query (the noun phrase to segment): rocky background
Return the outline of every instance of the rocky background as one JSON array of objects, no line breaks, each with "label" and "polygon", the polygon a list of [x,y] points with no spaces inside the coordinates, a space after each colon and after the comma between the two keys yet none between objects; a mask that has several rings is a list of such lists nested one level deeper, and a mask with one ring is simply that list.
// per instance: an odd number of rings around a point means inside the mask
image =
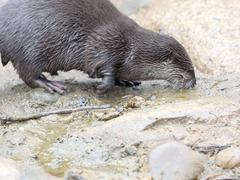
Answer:
[{"label": "rocky background", "polygon": [[113,0],[117,7],[144,27],[172,35],[186,47],[196,67],[197,77],[197,87],[191,90],[175,91],[167,88],[160,82],[156,81],[143,83],[139,90],[128,88],[116,88],[106,97],[101,98],[96,95],[95,88],[97,81],[88,79],[86,75],[74,71],[60,74],[56,79],[64,81],[69,88],[63,96],[56,95],[50,95],[42,90],[28,88],[18,77],[10,64],[6,68],[0,67],[0,115],[17,116],[58,109],[79,107],[89,105],[109,104],[113,107],[107,110],[89,111],[62,116],[55,115],[27,122],[0,126],[0,179],[7,179],[6,177],[14,179],[115,179],[158,179],[175,180],[199,179],[203,180],[240,179],[240,75],[240,0],[183,0]]}]

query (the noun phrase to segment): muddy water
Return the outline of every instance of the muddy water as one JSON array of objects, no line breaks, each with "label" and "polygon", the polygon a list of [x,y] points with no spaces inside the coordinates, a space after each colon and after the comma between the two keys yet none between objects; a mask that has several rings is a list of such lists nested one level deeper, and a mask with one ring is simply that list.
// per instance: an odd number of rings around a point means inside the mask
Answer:
[{"label": "muddy water", "polygon": [[[156,31],[160,29],[180,40],[188,50],[196,68],[198,84],[193,90],[170,90],[164,82],[157,81],[145,82],[138,90],[117,87],[105,97],[96,97],[95,86],[100,81],[88,79],[86,75],[79,72],[60,73],[55,79],[64,81],[68,88],[64,96],[51,95],[41,90],[33,90],[25,86],[9,64],[6,68],[0,67],[0,112],[12,116],[20,116],[33,113],[64,108],[69,108],[95,104],[110,104],[117,110],[121,112],[120,117],[105,122],[98,119],[97,115],[106,111],[74,113],[68,116],[51,116],[40,120],[0,127],[0,155],[14,159],[24,166],[41,166],[47,172],[60,177],[69,169],[74,169],[90,179],[95,179],[99,176],[107,179],[114,177],[133,179],[148,177],[147,155],[151,148],[158,144],[173,139],[177,139],[190,146],[194,144],[199,146],[222,145],[229,144],[240,145],[239,136],[239,125],[240,119],[236,112],[239,108],[240,98],[239,62],[240,54],[236,49],[239,45],[239,16],[240,8],[236,0],[230,0],[228,5],[221,0],[201,1],[196,2],[192,0],[181,1],[143,0],[115,0],[116,5],[125,13],[145,27]],[[224,174],[236,177],[240,171],[238,167],[234,171],[218,169],[214,163],[214,158],[210,157],[204,164],[206,170],[200,177],[204,179]],[[126,100],[134,95],[144,97],[147,104],[137,109],[127,109],[123,107]],[[201,14],[203,10],[207,15]]]}]

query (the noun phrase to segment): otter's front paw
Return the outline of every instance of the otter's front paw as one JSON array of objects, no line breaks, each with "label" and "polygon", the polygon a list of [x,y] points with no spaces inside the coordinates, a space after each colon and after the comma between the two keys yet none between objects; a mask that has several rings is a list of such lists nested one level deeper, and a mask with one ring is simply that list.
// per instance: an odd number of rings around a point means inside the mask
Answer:
[{"label": "otter's front paw", "polygon": [[114,86],[115,81],[115,77],[113,75],[109,74],[107,75],[106,75],[103,77],[102,84],[98,85],[97,88],[97,93],[99,94],[103,94],[105,93]]},{"label": "otter's front paw", "polygon": [[106,93],[110,88],[104,84],[101,84],[97,86],[97,94],[102,95]]}]

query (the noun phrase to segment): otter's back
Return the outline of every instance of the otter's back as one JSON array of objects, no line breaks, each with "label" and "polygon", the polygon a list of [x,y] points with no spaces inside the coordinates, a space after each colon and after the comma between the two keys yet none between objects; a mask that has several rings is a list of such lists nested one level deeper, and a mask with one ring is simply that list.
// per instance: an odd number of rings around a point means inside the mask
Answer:
[{"label": "otter's back", "polygon": [[[29,61],[28,63],[32,63],[33,60],[25,58],[28,56],[34,59],[39,59],[38,61],[45,59],[46,63],[56,61],[62,60],[67,57],[70,58],[74,58],[69,51],[80,51],[75,54],[79,55],[83,49],[81,49],[81,42],[83,42],[90,32],[93,32],[95,28],[109,22],[116,20],[122,14],[107,0],[9,0],[9,2],[4,6],[0,8],[0,51],[2,55],[3,63],[4,65],[10,59],[13,63],[22,59]],[[63,69],[65,67],[59,67],[59,69]],[[58,65],[66,63],[58,63]]]}]

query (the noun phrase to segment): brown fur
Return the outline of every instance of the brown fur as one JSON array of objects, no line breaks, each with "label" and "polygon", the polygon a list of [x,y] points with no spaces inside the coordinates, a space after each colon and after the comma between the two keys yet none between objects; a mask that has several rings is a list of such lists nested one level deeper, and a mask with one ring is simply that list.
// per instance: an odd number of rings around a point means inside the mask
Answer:
[{"label": "brown fur", "polygon": [[136,80],[165,79],[172,83],[178,87],[191,87],[196,83],[193,67],[191,61],[184,48],[174,38],[147,30],[139,26],[132,20],[120,12],[107,0],[9,0],[8,4],[0,9],[0,50],[2,58],[2,64],[6,65],[10,60],[23,80],[30,85],[32,81],[40,76],[42,72],[48,72],[55,75],[59,70],[64,71],[75,69],[88,73],[92,77],[104,78],[106,76],[110,76],[114,79],[127,80],[132,81]]}]

